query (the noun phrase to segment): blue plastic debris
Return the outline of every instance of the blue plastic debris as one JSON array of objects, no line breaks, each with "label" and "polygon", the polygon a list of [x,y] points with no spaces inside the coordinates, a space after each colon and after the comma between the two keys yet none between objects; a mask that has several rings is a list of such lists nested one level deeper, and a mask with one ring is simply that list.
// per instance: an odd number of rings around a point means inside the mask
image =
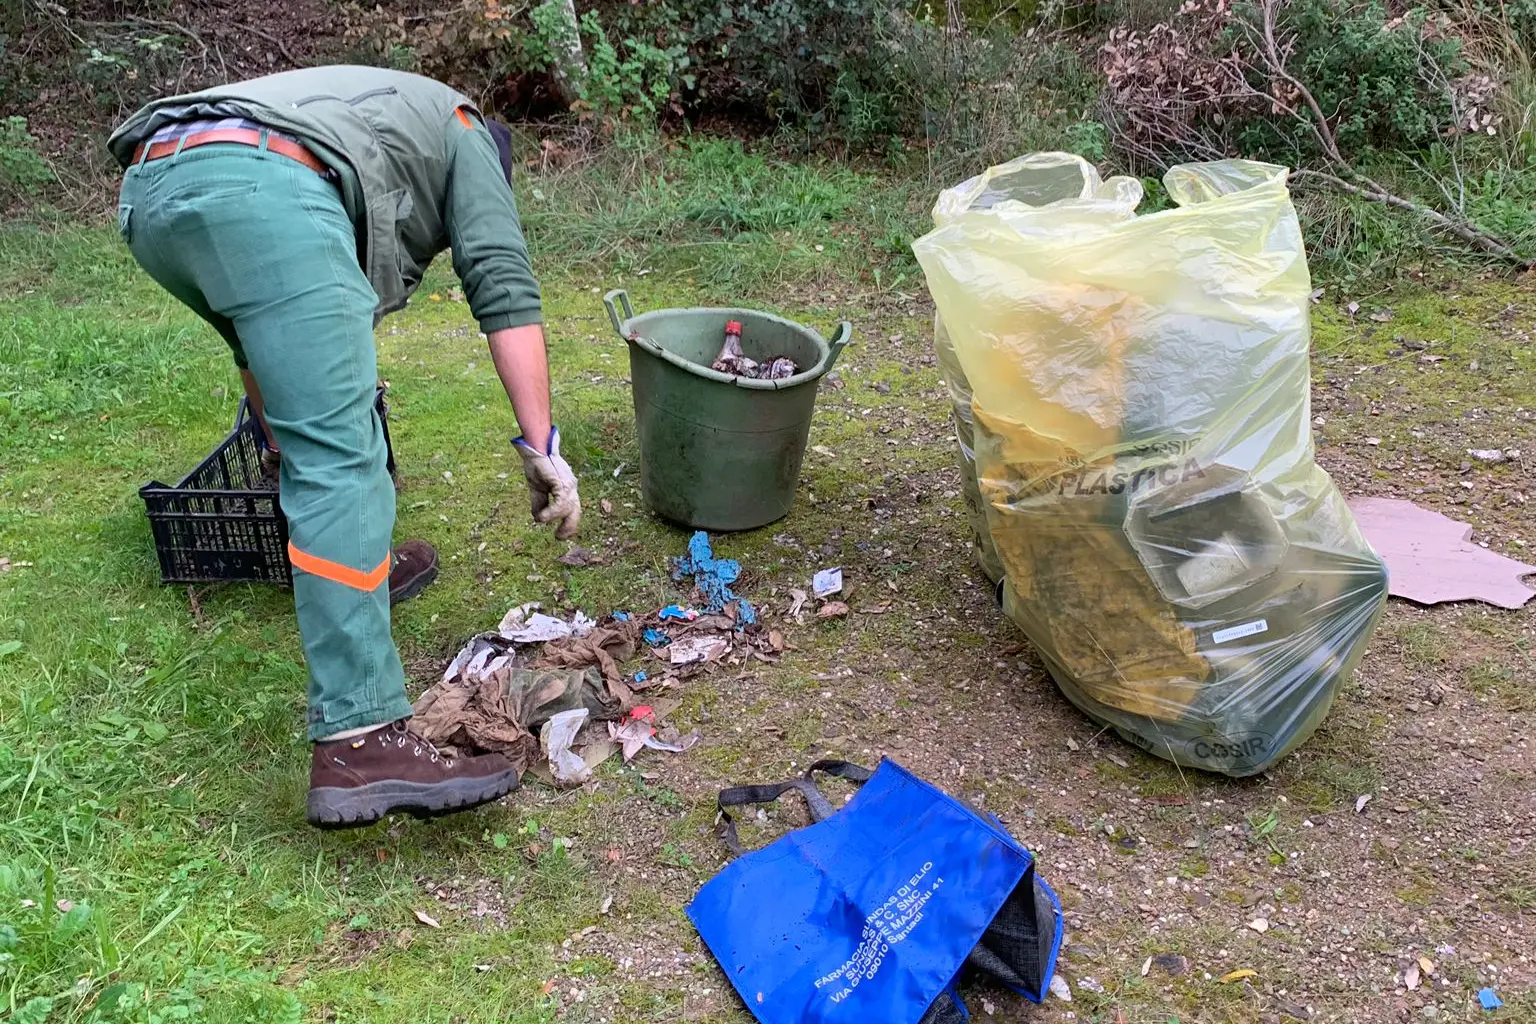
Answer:
[{"label": "blue plastic debris", "polygon": [[674,560],[674,579],[680,580],[689,575],[704,598],[709,612],[720,612],[731,602],[737,602],[737,617],[739,625],[749,625],[756,622],[756,612],[750,602],[734,593],[730,587],[740,576],[740,565],[736,560],[714,558],[707,532],[699,531],[691,537],[687,555]]},{"label": "blue plastic debris", "polygon": [[637,672],[636,672],[633,678],[634,682],[638,684],[646,682],[648,679],[648,673],[642,670]]},{"label": "blue plastic debris", "polygon": [[613,613],[613,618],[617,621],[628,621],[632,619],[631,613],[623,611],[617,611]]},{"label": "blue plastic debris", "polygon": [[664,647],[671,643],[671,639],[665,632],[655,628],[647,628],[643,633],[642,638],[645,644],[654,648]]},{"label": "blue plastic debris", "polygon": [[1503,1005],[1502,1001],[1497,995],[1493,989],[1485,987],[1479,991],[1478,996],[1482,1008],[1486,1011],[1492,1011],[1498,1009]]},{"label": "blue plastic debris", "polygon": [[697,618],[697,613],[691,609],[687,609],[677,604],[673,604],[661,609],[658,614],[658,618],[663,621],[692,621]]}]

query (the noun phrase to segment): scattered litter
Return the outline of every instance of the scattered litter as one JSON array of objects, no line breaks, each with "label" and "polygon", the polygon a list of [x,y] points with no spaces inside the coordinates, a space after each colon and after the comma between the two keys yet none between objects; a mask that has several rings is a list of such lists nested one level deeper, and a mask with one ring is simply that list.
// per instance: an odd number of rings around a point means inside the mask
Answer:
[{"label": "scattered litter", "polygon": [[803,609],[807,601],[809,596],[805,591],[796,589],[791,589],[790,593],[791,597],[791,603],[786,613],[789,618],[797,618]]},{"label": "scattered litter", "polygon": [[1070,737],[1068,737],[1066,741],[1067,748],[1071,751],[1076,752],[1080,750],[1080,746],[1075,740]]},{"label": "scattered litter", "polygon": [[631,761],[640,749],[647,747],[661,751],[679,753],[687,751],[699,742],[700,737],[696,730],[685,737],[678,737],[675,731],[669,728],[659,732],[656,725],[657,715],[652,707],[640,706],[633,709],[628,717],[621,724],[609,723],[608,727],[610,738],[621,744],[625,762]]},{"label": "scattered litter", "polygon": [[573,752],[572,747],[589,716],[587,708],[579,708],[553,715],[543,727],[540,744],[556,782],[563,785],[579,785],[591,778],[591,771],[582,757]]},{"label": "scattered litter", "polygon": [[1104,986],[1094,978],[1090,977],[1083,977],[1079,979],[1078,986],[1080,989],[1099,994],[1104,993]]},{"label": "scattered litter", "polygon": [[435,919],[423,911],[415,909],[414,914],[415,918],[422,924],[428,927],[435,929],[441,928],[441,924]]},{"label": "scattered litter", "polygon": [[1411,961],[1404,970],[1403,981],[1405,988],[1410,991],[1417,989],[1421,981],[1421,971],[1419,965],[1416,961]]},{"label": "scattered litter", "polygon": [[841,592],[843,588],[843,576],[841,567],[822,570],[816,573],[813,580],[813,594],[819,600],[824,599]]},{"label": "scattered litter", "polygon": [[541,746],[533,734],[556,715],[582,707],[595,719],[614,719],[623,711],[623,702],[608,691],[600,669],[544,671],[506,665],[488,677],[440,683],[429,689],[415,704],[413,726],[429,742],[464,755],[492,752],[504,754],[519,770],[526,770],[539,758]]},{"label": "scattered litter", "polygon": [[1248,923],[1247,927],[1260,934],[1266,933],[1269,929],[1269,922],[1263,918],[1257,918]]},{"label": "scattered litter", "polygon": [[600,907],[600,914],[605,916],[608,915],[612,907],[614,901],[614,897],[610,895],[605,897]]},{"label": "scattered litter", "polygon": [[1469,542],[1473,527],[1400,499],[1362,498],[1348,503],[1368,541],[1387,563],[1390,594],[1427,606],[1449,601],[1477,600],[1510,610],[1522,608],[1536,592],[1521,581],[1522,577],[1536,572],[1536,567],[1513,560]]},{"label": "scattered litter", "polygon": [[669,660],[672,665],[682,665],[716,660],[725,653],[729,645],[723,637],[715,636],[700,636],[676,642],[669,647]]},{"label": "scattered litter", "polygon": [[579,611],[568,621],[538,612],[539,604],[527,604],[510,610],[500,623],[497,631],[504,639],[523,644],[542,643],[571,636],[585,636],[596,626],[596,622]]},{"label": "scattered litter", "polygon": [[596,666],[608,687],[621,702],[627,703],[629,695],[619,664],[640,652],[639,623],[632,620],[627,622],[612,622],[582,635],[575,635],[546,644],[533,664],[535,668],[582,669]]},{"label": "scattered litter", "polygon": [[817,610],[817,617],[823,619],[833,619],[846,617],[850,611],[848,605],[842,602],[832,601],[824,604]]},{"label": "scattered litter", "polygon": [[662,621],[678,621],[691,622],[698,618],[698,612],[690,608],[685,608],[674,603],[660,610],[657,617]]},{"label": "scattered litter", "polygon": [[654,648],[665,647],[671,643],[671,639],[666,632],[654,627],[650,627],[644,630],[642,637],[644,643],[648,646]]},{"label": "scattered litter", "polygon": [[649,677],[647,672],[642,670],[635,673],[633,680],[636,685],[646,683]]},{"label": "scattered litter", "polygon": [[611,614],[615,621],[624,622],[630,621],[633,617],[631,613],[624,611],[616,611]]},{"label": "scattered litter", "polygon": [[1153,958],[1149,956],[1144,962],[1141,969],[1140,974],[1143,978],[1149,975],[1151,967],[1153,963]]},{"label": "scattered litter", "polygon": [[1498,449],[1469,449],[1468,452],[1473,458],[1486,463],[1500,463],[1506,461],[1507,457],[1506,452]]},{"label": "scattered litter", "polygon": [[604,498],[599,503],[600,509],[604,515],[611,515],[613,512],[613,505],[611,500]]},{"label": "scattered litter", "polygon": [[585,548],[577,546],[573,548],[565,554],[556,559],[561,564],[574,567],[582,567],[602,564],[604,560],[601,556],[594,553]]},{"label": "scattered litter", "polygon": [[1251,969],[1239,969],[1230,972],[1222,976],[1218,979],[1220,984],[1230,984],[1234,982],[1258,976],[1258,972]]},{"label": "scattered litter", "polygon": [[680,580],[691,574],[708,612],[721,612],[734,601],[736,608],[736,618],[740,625],[753,625],[756,621],[756,612],[750,602],[738,597],[730,587],[740,576],[740,564],[734,560],[714,558],[707,532],[699,531],[691,537],[687,555],[676,559],[674,565],[674,579]]},{"label": "scattered litter", "polygon": [[1492,1011],[1501,1007],[1503,1003],[1496,993],[1492,988],[1485,987],[1480,990],[1478,994],[1478,998],[1482,1008],[1486,1011]]},{"label": "scattered litter", "polygon": [[1058,974],[1053,974],[1049,987],[1050,993],[1062,1001],[1070,1003],[1073,999],[1071,988],[1065,978]]}]

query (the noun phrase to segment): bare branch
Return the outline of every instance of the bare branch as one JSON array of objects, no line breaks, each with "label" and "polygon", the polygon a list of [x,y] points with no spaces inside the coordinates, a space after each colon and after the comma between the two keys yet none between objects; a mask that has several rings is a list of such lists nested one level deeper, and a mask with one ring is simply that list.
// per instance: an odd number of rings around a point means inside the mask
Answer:
[{"label": "bare branch", "polygon": [[1261,0],[1260,9],[1261,13],[1263,49],[1268,71],[1288,84],[1295,90],[1310,111],[1312,116],[1309,122],[1326,155],[1339,166],[1353,173],[1351,165],[1341,154],[1330,123],[1310,89],[1287,70],[1285,57],[1281,53],[1276,41],[1276,22],[1275,11],[1278,0]]},{"label": "bare branch", "polygon": [[1315,181],[1333,190],[1421,216],[1436,226],[1478,249],[1513,263],[1524,269],[1536,268],[1536,261],[1521,255],[1507,244],[1470,223],[1454,220],[1434,209],[1392,193],[1373,183],[1368,187],[1363,187],[1328,173],[1302,169],[1293,172],[1292,177],[1302,182]]},{"label": "bare branch", "polygon": [[298,67],[301,63],[281,39],[249,24],[241,24],[238,28],[274,45],[291,67]]}]

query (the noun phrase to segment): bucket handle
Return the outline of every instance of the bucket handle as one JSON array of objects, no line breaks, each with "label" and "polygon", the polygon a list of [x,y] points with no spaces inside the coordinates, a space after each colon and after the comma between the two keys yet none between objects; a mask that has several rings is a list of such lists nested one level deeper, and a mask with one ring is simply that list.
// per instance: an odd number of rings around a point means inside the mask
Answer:
[{"label": "bucket handle", "polygon": [[843,350],[851,342],[852,328],[851,322],[846,320],[839,323],[836,333],[829,343],[829,352],[820,368],[822,374],[830,372],[835,365]]},{"label": "bucket handle", "polygon": [[[604,302],[615,330],[622,340],[629,340],[623,325],[635,316],[629,297],[624,289],[615,289],[608,292],[604,297]],[[624,308],[621,316],[615,302]]]}]

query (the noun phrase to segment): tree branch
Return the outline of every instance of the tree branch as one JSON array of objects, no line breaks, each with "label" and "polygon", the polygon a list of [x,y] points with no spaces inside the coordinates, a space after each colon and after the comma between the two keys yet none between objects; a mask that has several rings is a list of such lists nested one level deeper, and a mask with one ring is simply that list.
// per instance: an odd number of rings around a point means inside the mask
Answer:
[{"label": "tree branch", "polygon": [[1536,268],[1536,261],[1520,254],[1507,244],[1470,223],[1453,219],[1432,208],[1394,194],[1373,182],[1366,187],[1352,183],[1332,174],[1318,171],[1300,169],[1292,172],[1292,179],[1299,179],[1304,184],[1310,180],[1314,180],[1334,190],[1421,216],[1436,226],[1476,248],[1527,269]]},{"label": "tree branch", "polygon": [[270,34],[247,23],[243,23],[237,26],[241,30],[247,32],[267,41],[276,47],[285,60],[293,67],[299,67],[300,63],[282,40]]},{"label": "tree branch", "polygon": [[1271,72],[1293,87],[1311,112],[1309,123],[1324,149],[1326,155],[1338,165],[1353,174],[1353,169],[1348,161],[1342,156],[1330,124],[1316,99],[1308,87],[1288,71],[1276,40],[1276,25],[1275,10],[1278,0],[1262,0],[1260,7],[1264,56]]}]

